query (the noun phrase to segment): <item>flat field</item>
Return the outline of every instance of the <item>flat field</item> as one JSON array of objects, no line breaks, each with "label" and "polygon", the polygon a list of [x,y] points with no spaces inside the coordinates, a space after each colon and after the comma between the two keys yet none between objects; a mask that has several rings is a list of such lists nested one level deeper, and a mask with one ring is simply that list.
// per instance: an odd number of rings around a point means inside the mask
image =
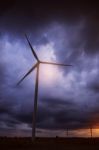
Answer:
[{"label": "flat field", "polygon": [[93,139],[89,138],[36,138],[35,142],[33,142],[32,143],[31,138],[10,138],[2,137],[4,138],[0,138],[0,150],[13,150],[11,149],[16,150],[99,150],[99,138],[91,138]]}]

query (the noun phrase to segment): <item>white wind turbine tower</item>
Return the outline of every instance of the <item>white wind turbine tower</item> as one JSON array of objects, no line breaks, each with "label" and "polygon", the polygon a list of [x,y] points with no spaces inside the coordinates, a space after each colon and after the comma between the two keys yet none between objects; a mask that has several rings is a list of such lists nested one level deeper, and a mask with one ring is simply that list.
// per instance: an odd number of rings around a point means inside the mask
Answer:
[{"label": "white wind turbine tower", "polygon": [[35,133],[36,129],[35,131],[36,127],[36,122],[37,108],[38,93],[39,76],[39,68],[41,64],[51,65],[62,66],[72,66],[67,64],[62,64],[58,63],[50,62],[41,61],[38,57],[33,48],[26,34],[25,36],[26,38],[31,50],[33,54],[33,55],[37,61],[37,63],[29,70],[17,84],[18,85],[31,73],[35,68],[36,70],[36,79],[35,86],[34,101],[34,106],[33,115],[33,119],[32,134],[32,138],[33,142],[35,139],[35,135],[36,131]]}]

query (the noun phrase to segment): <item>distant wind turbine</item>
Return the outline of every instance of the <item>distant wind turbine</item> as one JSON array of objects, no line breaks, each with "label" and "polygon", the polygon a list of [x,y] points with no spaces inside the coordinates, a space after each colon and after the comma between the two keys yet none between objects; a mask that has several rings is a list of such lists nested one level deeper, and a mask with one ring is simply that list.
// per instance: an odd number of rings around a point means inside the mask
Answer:
[{"label": "distant wind turbine", "polygon": [[34,106],[33,119],[32,134],[32,140],[34,141],[35,140],[35,136],[36,122],[37,108],[38,93],[38,89],[39,79],[39,70],[40,64],[54,65],[59,66],[71,66],[73,65],[63,64],[51,62],[41,61],[40,60],[37,55],[32,46],[26,34],[25,35],[26,39],[28,43],[33,54],[33,55],[37,61],[37,63],[29,70],[17,84],[18,86],[31,72],[35,69],[37,69],[36,74],[35,90],[34,97]]},{"label": "distant wind turbine", "polygon": [[92,139],[93,136],[93,130],[91,125],[90,130],[90,135]]},{"label": "distant wind turbine", "polygon": [[69,134],[68,130],[69,132],[68,127],[66,133],[67,136],[68,138]]}]

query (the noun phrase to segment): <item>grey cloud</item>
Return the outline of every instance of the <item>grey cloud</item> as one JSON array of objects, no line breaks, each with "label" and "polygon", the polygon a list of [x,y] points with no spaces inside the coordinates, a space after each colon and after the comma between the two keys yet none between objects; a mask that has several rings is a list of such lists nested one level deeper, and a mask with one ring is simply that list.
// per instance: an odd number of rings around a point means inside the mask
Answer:
[{"label": "grey cloud", "polygon": [[88,85],[88,88],[92,91],[96,93],[99,93],[99,83],[91,83],[92,84]]}]

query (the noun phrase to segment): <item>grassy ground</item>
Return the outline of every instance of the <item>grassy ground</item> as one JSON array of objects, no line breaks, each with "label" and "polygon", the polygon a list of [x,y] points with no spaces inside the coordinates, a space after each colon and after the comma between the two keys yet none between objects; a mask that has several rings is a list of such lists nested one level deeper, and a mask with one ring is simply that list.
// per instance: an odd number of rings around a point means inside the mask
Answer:
[{"label": "grassy ground", "polygon": [[0,150],[12,150],[10,149],[17,150],[26,150],[24,149],[29,150],[99,150],[99,138],[92,138],[94,139],[88,138],[38,138],[34,141],[36,142],[32,142],[30,138],[0,138]]}]

